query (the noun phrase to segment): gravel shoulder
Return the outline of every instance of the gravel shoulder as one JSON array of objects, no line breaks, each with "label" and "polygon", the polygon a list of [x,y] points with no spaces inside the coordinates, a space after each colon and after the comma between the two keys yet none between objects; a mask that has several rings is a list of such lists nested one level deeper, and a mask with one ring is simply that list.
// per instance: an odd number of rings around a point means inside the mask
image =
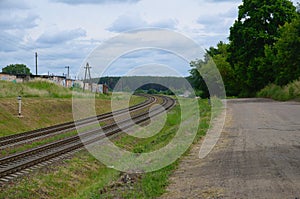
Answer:
[{"label": "gravel shoulder", "polygon": [[171,182],[162,198],[279,198],[300,198],[300,103],[294,102],[278,102],[261,99],[235,99],[227,101],[227,112],[225,126],[222,132],[221,136],[213,150],[203,159],[199,159],[199,152],[202,141],[194,146],[188,155],[181,160],[179,167],[170,178]]}]

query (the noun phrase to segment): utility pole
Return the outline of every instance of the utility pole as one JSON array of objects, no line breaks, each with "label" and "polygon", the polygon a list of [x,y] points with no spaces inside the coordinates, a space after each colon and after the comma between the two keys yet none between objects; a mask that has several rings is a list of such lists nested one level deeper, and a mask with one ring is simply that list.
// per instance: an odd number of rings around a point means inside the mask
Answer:
[{"label": "utility pole", "polygon": [[38,56],[36,51],[35,53],[35,59],[36,71],[36,75],[38,75],[38,69],[37,71],[38,66],[37,62],[37,58]]},{"label": "utility pole", "polygon": [[65,66],[66,69],[67,67],[67,71],[66,82],[66,87],[68,87],[68,83],[69,75],[69,69],[70,67],[69,66]]},{"label": "utility pole", "polygon": [[85,91],[85,88],[87,77],[88,74],[88,84],[90,84],[91,88],[91,92],[92,90],[91,77],[90,70],[91,66],[90,68],[89,63],[87,63],[85,68],[85,75],[83,83],[83,91]]},{"label": "utility pole", "polygon": [[69,72],[70,66],[65,66],[66,69],[67,67],[67,79],[71,78],[69,76]]}]

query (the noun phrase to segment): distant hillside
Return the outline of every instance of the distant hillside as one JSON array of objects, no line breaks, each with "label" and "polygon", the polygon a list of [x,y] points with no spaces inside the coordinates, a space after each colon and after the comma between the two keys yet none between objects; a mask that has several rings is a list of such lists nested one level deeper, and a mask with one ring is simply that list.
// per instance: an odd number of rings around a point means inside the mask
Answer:
[{"label": "distant hillside", "polygon": [[128,91],[128,90],[132,91],[136,90],[137,85],[142,85],[139,89],[145,90],[154,89],[158,91],[165,91],[169,89],[180,90],[186,90],[191,87],[190,86],[188,82],[185,78],[179,77],[160,77],[140,76],[134,76],[130,77],[102,77],[97,79],[93,79],[93,82],[97,82],[101,84],[106,84],[108,85],[110,89],[114,89],[116,91]]}]

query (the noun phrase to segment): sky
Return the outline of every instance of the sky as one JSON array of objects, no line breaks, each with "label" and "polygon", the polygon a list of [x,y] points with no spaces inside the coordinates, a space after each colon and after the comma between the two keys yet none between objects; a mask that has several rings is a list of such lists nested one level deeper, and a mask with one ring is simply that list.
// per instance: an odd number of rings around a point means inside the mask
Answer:
[{"label": "sky", "polygon": [[[243,0],[120,0],[0,0],[0,69],[10,64],[22,63],[27,65],[35,75],[35,52],[38,52],[38,74],[49,74],[62,75],[67,73],[65,66],[70,66],[70,74],[72,78],[78,77],[82,78],[86,62],[90,61],[92,76],[96,75],[101,76],[110,75],[117,76],[122,75],[146,75],[150,74],[164,76],[175,74],[184,76],[188,75],[189,63],[193,59],[201,58],[202,54],[198,51],[198,57],[194,56],[196,51],[190,56],[186,53],[182,56],[183,49],[189,51],[193,42],[203,49],[215,46],[220,41],[228,42],[229,30],[238,14],[238,7]],[[158,72],[161,66],[172,68],[172,72],[165,70]],[[100,66],[102,73],[95,73]],[[126,52],[119,49],[126,49]],[[294,0],[295,5],[298,0]],[[136,74],[132,71],[138,71]]]}]

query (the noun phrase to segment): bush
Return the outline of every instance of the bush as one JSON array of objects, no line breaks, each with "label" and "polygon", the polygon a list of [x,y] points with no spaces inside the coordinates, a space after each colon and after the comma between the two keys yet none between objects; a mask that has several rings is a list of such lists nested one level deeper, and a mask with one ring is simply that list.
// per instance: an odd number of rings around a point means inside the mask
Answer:
[{"label": "bush", "polygon": [[294,99],[299,99],[300,97],[300,80],[298,80],[290,83],[289,84],[282,87],[274,84],[271,84],[267,86],[257,93],[258,98],[259,97],[262,97],[271,98],[275,100],[284,101]]}]

